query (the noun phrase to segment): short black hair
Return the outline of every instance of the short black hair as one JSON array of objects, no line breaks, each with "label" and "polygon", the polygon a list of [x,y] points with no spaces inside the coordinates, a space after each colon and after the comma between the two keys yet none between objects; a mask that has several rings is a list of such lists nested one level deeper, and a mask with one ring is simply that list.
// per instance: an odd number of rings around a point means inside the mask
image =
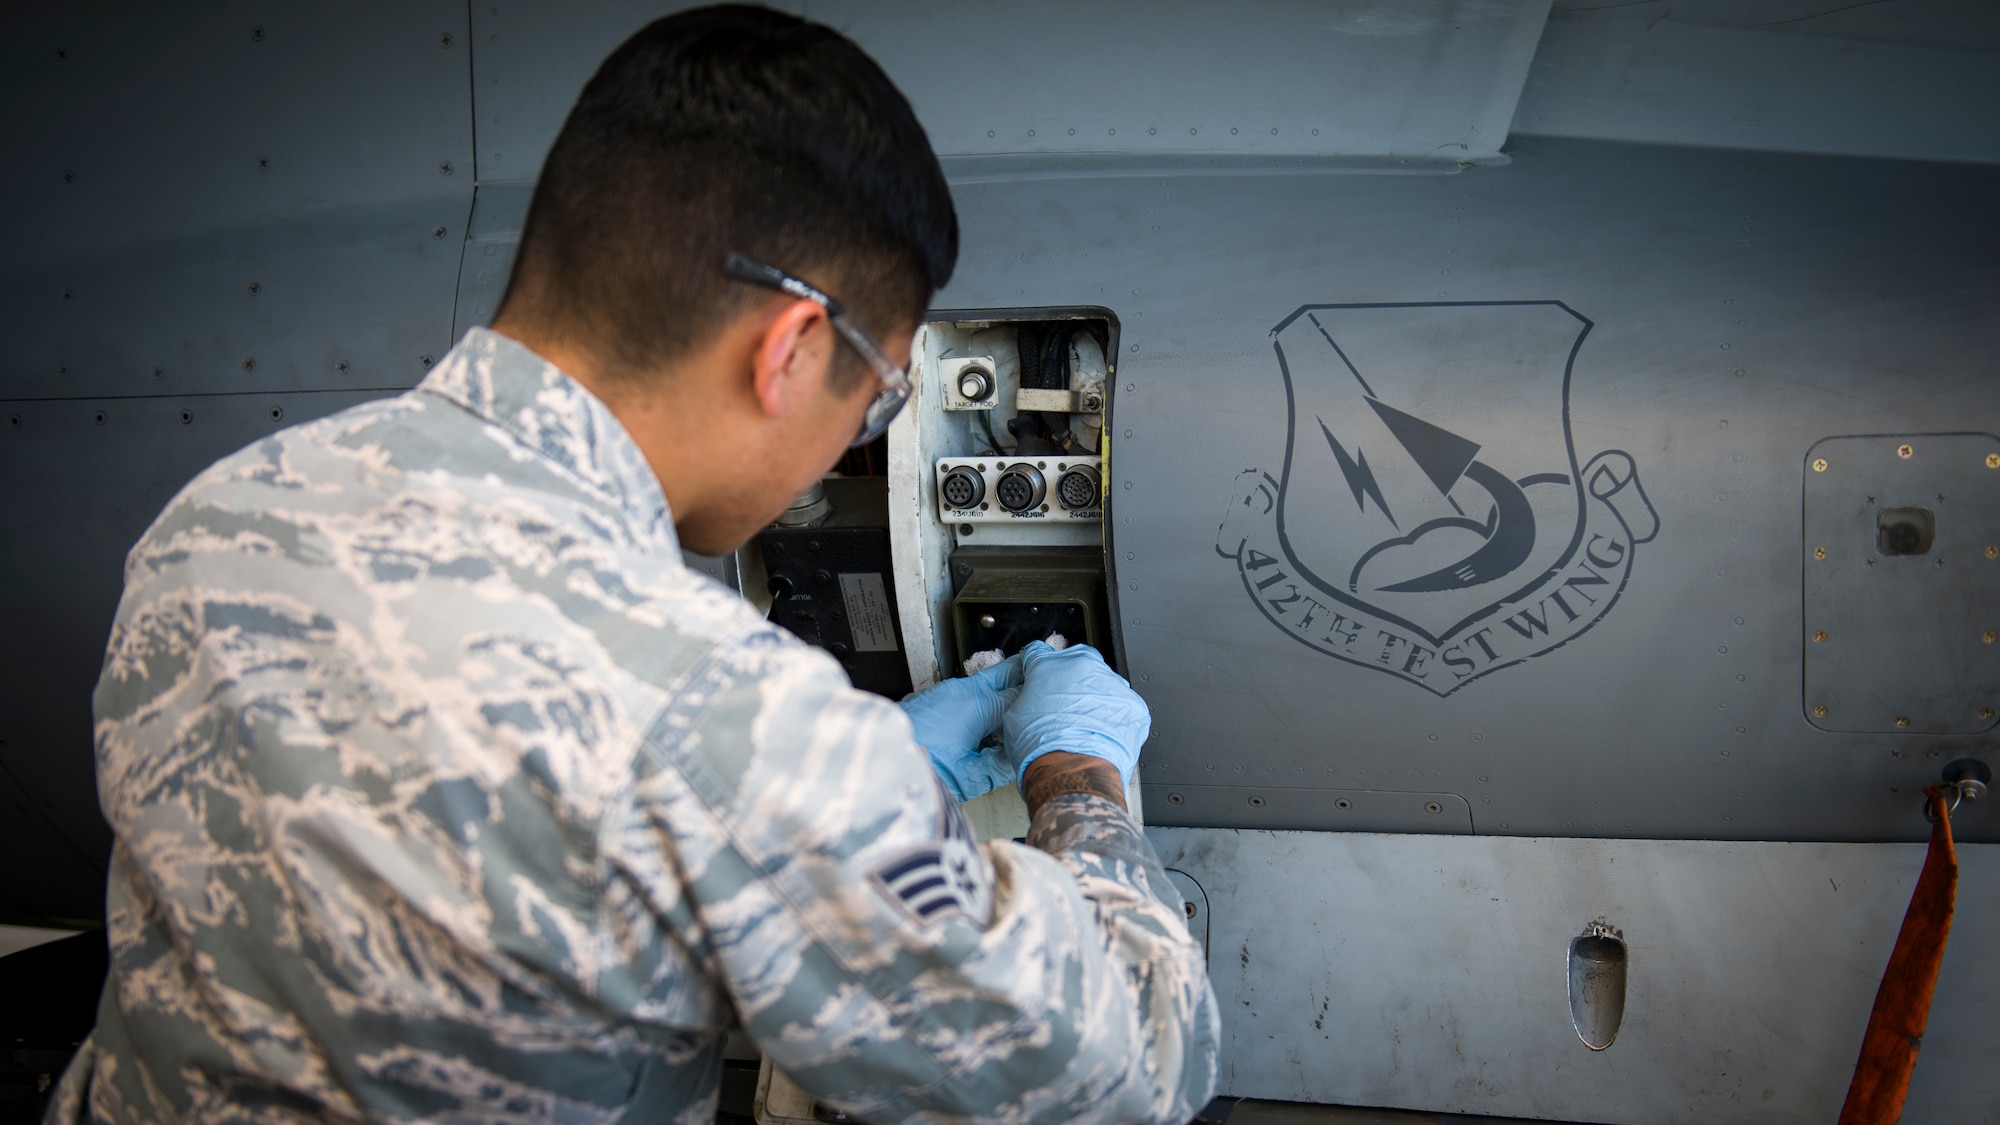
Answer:
[{"label": "short black hair", "polygon": [[[687,11],[652,22],[614,50],[584,88],[543,164],[501,311],[592,355],[613,374],[628,374],[669,363],[709,342],[729,320],[772,293],[725,276],[722,263],[733,250],[801,276],[838,298],[873,332],[908,328],[951,275],[959,249],[957,219],[942,171],[914,111],[879,66],[849,39],[827,27],[755,5],[724,5]],[[852,362],[835,365],[847,387],[863,368]]]}]

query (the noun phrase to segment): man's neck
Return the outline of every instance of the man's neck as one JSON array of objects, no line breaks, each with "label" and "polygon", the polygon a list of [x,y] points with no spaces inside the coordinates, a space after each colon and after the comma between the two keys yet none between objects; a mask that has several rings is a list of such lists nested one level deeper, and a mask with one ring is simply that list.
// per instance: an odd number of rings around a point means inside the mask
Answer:
[{"label": "man's neck", "polygon": [[671,377],[649,378],[643,382],[615,377],[590,351],[535,331],[533,327],[503,318],[496,320],[490,330],[516,341],[559,369],[601,401],[625,429],[652,468],[676,520],[696,505],[699,475],[688,472],[680,462],[688,459],[680,434],[671,433],[673,420],[678,416],[670,389]]}]

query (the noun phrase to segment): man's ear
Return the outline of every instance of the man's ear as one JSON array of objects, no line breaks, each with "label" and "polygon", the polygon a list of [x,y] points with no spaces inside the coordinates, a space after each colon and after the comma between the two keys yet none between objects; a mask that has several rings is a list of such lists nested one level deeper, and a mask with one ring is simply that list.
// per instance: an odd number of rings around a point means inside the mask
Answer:
[{"label": "man's ear", "polygon": [[821,384],[831,355],[830,320],[824,307],[813,301],[802,299],[789,303],[771,320],[757,341],[752,356],[753,391],[764,414],[770,418],[781,418]]}]

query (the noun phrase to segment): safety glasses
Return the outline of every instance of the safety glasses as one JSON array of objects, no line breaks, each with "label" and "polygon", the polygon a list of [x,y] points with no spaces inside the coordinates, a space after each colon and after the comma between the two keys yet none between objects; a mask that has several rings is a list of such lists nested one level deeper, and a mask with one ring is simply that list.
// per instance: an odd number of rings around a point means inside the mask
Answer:
[{"label": "safety glasses", "polygon": [[725,263],[725,270],[732,278],[778,290],[795,297],[815,302],[827,310],[831,326],[862,358],[878,377],[882,389],[868,407],[859,433],[850,447],[865,446],[880,436],[906,403],[911,393],[911,384],[907,372],[896,367],[876,340],[858,325],[843,305],[804,280],[737,252],[730,252]]}]

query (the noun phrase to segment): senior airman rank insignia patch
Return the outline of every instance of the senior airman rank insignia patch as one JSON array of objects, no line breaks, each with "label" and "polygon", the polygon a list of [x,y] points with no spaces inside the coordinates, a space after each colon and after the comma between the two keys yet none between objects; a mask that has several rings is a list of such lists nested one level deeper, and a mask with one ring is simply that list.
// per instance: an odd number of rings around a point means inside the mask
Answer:
[{"label": "senior airman rank insignia patch", "polygon": [[983,926],[990,922],[992,906],[990,867],[956,803],[939,787],[938,839],[905,851],[874,869],[872,880],[885,895],[902,906],[919,924],[927,926],[956,912]]}]

